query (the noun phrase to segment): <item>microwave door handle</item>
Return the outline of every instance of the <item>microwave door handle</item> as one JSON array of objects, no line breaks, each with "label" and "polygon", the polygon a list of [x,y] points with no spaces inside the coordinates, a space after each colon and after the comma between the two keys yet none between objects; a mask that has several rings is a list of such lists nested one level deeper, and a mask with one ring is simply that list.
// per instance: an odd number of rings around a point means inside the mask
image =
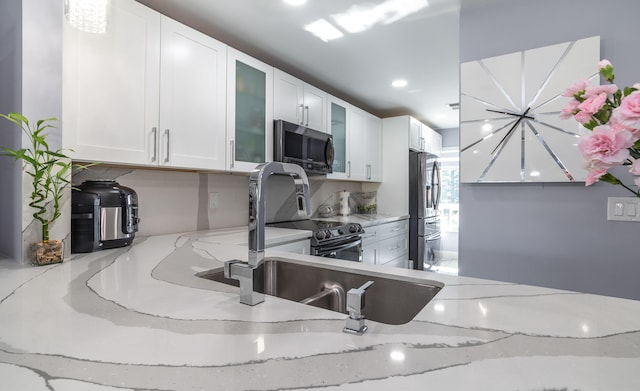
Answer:
[{"label": "microwave door handle", "polygon": [[327,140],[325,147],[325,160],[328,167],[332,167],[333,166],[334,156],[334,148],[332,140],[333,139],[329,137]]}]

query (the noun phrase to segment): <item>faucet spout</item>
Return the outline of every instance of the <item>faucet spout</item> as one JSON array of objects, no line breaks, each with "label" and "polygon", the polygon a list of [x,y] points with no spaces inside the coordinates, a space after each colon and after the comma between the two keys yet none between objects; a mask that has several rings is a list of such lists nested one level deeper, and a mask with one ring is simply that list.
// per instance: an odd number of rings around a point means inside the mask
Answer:
[{"label": "faucet spout", "polygon": [[[307,176],[302,167],[294,164],[278,162],[269,162],[257,166],[250,175],[249,181],[248,230],[248,262],[242,266],[242,262],[232,261],[225,262],[225,273],[230,278],[241,280],[241,290],[240,301],[245,304],[254,305],[264,301],[264,296],[253,289],[255,271],[264,261],[265,239],[265,209],[266,205],[265,192],[268,179],[271,175],[282,175],[292,177],[295,186],[297,210],[299,215],[307,216],[311,215],[309,184]],[[251,273],[247,273],[247,268],[251,268]],[[262,295],[262,297],[253,297],[257,295]]]},{"label": "faucet spout", "polygon": [[249,264],[255,267],[259,266],[264,260],[265,238],[265,205],[266,203],[264,195],[268,178],[272,175],[283,175],[292,177],[294,181],[295,186],[298,214],[309,216],[311,212],[308,179],[302,167],[294,164],[277,162],[269,162],[257,166],[251,174],[249,180],[249,203],[248,232]]}]

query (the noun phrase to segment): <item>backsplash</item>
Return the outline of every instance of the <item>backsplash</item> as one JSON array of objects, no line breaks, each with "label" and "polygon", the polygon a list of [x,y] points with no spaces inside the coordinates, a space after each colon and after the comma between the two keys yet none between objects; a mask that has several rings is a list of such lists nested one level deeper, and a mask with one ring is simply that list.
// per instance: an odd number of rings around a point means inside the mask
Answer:
[{"label": "backsplash", "polygon": [[[140,222],[138,235],[145,236],[247,225],[248,183],[248,176],[240,174],[210,173],[202,173],[182,171],[113,167],[105,165],[99,165],[73,174],[73,184],[79,184],[88,179],[110,179],[135,190],[138,196]],[[282,176],[272,176],[269,180],[266,194],[268,222],[290,220],[296,217],[296,203],[293,194],[293,182],[290,178]],[[355,182],[338,182],[310,177],[311,202],[313,217],[317,216],[318,207],[323,204],[337,205],[338,199],[337,192],[344,190],[355,192],[362,191],[362,184]],[[216,209],[209,209],[209,193],[217,193],[218,205]]]}]

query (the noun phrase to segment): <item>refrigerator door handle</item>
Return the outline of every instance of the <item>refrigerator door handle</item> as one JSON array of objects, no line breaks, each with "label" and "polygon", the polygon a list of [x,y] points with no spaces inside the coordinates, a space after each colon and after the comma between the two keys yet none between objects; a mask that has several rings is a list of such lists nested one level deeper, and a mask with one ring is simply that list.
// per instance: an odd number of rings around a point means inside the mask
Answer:
[{"label": "refrigerator door handle", "polygon": [[[433,209],[438,210],[440,202],[441,190],[441,185],[440,168],[439,164],[436,160],[433,166],[432,185],[433,183],[432,191],[434,192],[433,197]],[[437,177],[437,182],[436,180]]]}]

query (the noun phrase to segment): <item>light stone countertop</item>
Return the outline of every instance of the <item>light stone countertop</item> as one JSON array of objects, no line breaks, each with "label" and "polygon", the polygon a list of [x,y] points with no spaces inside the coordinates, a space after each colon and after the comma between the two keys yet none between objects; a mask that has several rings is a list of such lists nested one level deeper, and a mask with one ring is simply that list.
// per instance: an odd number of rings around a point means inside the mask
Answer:
[{"label": "light stone countertop", "polygon": [[[332,390],[640,390],[640,302],[516,284],[512,284],[268,251],[267,256],[288,257],[303,263],[320,263],[336,268],[361,270],[366,273],[435,281],[445,286],[410,323],[394,326],[367,320],[369,329],[362,337],[342,333],[346,315],[269,296],[263,303],[254,307],[239,304],[238,288],[198,278],[195,273],[220,267],[228,259],[246,259],[246,227],[139,238],[129,247],[73,256],[62,264],[40,267],[21,267],[6,261],[0,262],[0,390],[281,390],[327,389]],[[273,245],[305,237],[309,233],[267,228],[267,242]]]}]

